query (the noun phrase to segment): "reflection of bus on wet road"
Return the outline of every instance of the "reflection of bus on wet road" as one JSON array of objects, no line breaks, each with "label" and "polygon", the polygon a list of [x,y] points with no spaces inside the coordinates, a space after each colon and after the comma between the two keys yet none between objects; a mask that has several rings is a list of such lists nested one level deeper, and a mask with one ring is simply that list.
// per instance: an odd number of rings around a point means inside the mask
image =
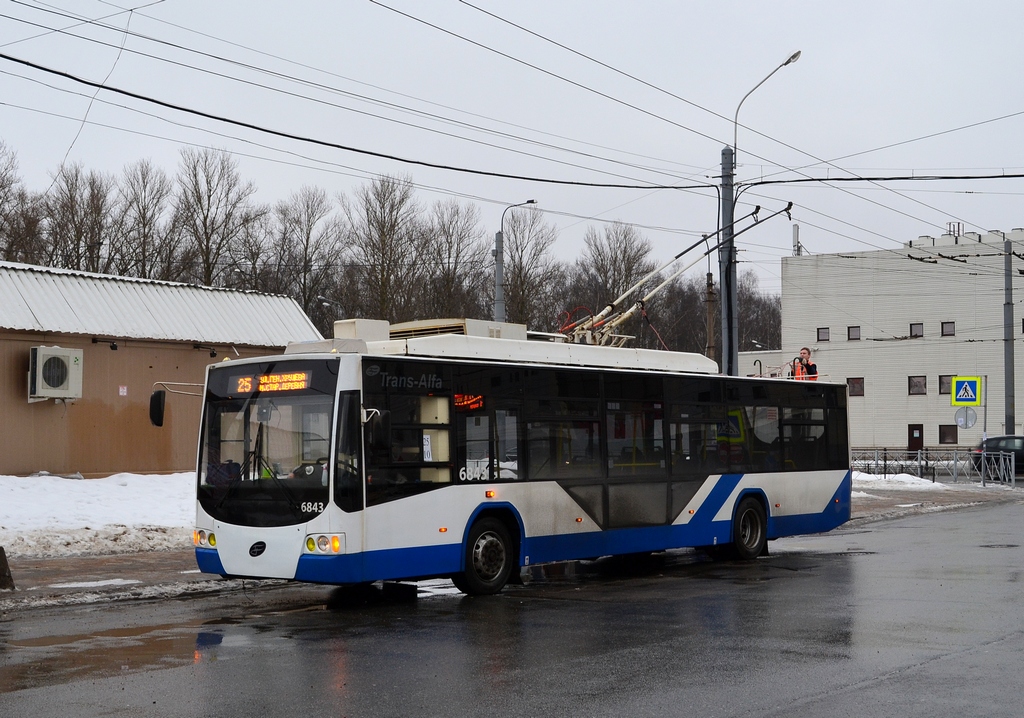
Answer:
[{"label": "reflection of bus on wet road", "polygon": [[207,374],[197,481],[196,555],[202,571],[223,575],[285,578],[337,584],[447,576],[468,593],[492,593],[519,576],[521,567],[547,562],[690,547],[713,547],[748,560],[764,553],[767,539],[834,528],[850,518],[850,479],[845,385],[719,376],[714,362],[692,354],[452,335],[390,339],[339,339],[291,347],[284,356],[212,364]]}]

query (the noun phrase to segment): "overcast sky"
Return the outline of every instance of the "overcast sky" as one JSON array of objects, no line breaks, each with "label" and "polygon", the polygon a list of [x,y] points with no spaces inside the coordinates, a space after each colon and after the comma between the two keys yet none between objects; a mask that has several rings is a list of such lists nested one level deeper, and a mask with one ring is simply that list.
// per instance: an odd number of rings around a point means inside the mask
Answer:
[{"label": "overcast sky", "polygon": [[[491,236],[505,206],[534,198],[560,232],[555,251],[563,260],[577,257],[587,225],[614,219],[639,224],[665,260],[718,226],[717,191],[650,188],[717,184],[723,146],[733,143],[733,117],[742,98],[797,49],[801,59],[779,70],[743,102],[738,129],[738,182],[805,177],[996,174],[1024,172],[1024,87],[1021,82],[1024,4],[1017,2],[692,2],[339,0],[301,3],[167,0],[127,12],[125,3],[57,0],[0,3],[0,53],[149,98],[290,135],[420,162],[485,172],[575,182],[635,185],[635,190],[546,183],[431,168],[286,138],[177,111],[0,59],[0,138],[17,153],[27,187],[43,191],[63,160],[114,173],[144,157],[173,174],[183,145],[221,148],[233,153],[263,202],[276,202],[307,184],[346,194],[378,173],[410,176],[424,205],[450,196],[477,203]],[[920,235],[940,235],[951,221],[972,232],[1024,226],[1023,180],[753,186],[742,193],[738,216],[761,204],[763,218],[792,200],[802,242],[811,253],[893,248]],[[743,267],[756,268],[765,289],[779,290],[780,257],[792,251],[792,223],[780,216],[739,239]]]}]

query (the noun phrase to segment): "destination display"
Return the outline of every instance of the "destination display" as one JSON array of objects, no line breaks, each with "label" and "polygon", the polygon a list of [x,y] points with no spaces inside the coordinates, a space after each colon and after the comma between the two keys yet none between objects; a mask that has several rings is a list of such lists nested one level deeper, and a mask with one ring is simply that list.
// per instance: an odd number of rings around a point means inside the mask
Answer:
[{"label": "destination display", "polygon": [[236,394],[248,394],[256,391],[264,393],[292,391],[309,389],[313,372],[308,371],[286,372],[255,375],[249,374],[231,377],[230,384]]}]

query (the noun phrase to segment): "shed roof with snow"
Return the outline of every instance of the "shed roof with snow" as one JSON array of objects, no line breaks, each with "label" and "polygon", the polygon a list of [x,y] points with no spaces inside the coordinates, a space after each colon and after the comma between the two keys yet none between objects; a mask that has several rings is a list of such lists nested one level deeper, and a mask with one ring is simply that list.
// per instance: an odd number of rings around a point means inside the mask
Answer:
[{"label": "shed roof with snow", "polygon": [[290,297],[247,291],[205,287],[164,281],[114,276],[6,262],[0,262],[0,329],[101,336],[105,337],[198,342],[284,348],[289,342],[319,340],[323,337],[296,301]]}]

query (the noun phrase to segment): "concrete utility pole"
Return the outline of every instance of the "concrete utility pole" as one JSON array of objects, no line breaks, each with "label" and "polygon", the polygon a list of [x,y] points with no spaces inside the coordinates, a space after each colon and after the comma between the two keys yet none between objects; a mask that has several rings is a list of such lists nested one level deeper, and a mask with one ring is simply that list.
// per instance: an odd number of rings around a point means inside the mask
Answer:
[{"label": "concrete utility pole", "polygon": [[729,376],[738,376],[738,335],[736,281],[737,270],[734,237],[734,205],[733,188],[734,172],[733,161],[734,153],[732,147],[726,146],[722,151],[721,203],[722,207],[722,244],[719,249],[722,355],[721,372]]},{"label": "concrete utility pole", "polygon": [[495,236],[495,247],[493,251],[495,262],[495,288],[493,313],[495,322],[504,322],[506,317],[503,284],[503,232],[505,215],[510,209],[536,203],[536,199],[531,199],[524,202],[506,207],[501,216],[500,227]]},{"label": "concrete utility pole", "polygon": [[1003,313],[1004,327],[1004,364],[1005,416],[1005,433],[1009,435],[1015,434],[1015,381],[1013,323],[1014,325],[1012,290],[1012,245],[1004,233],[1004,309]]},{"label": "concrete utility pole", "polygon": [[725,147],[722,152],[722,183],[721,190],[723,243],[719,250],[722,317],[722,373],[731,376],[739,376],[738,355],[738,316],[736,274],[736,254],[734,240],[734,168],[737,154],[738,134],[738,117],[740,109],[747,98],[777,72],[784,67],[800,59],[801,51],[796,51],[749,91],[741,100],[734,115],[734,141],[732,147]]}]

